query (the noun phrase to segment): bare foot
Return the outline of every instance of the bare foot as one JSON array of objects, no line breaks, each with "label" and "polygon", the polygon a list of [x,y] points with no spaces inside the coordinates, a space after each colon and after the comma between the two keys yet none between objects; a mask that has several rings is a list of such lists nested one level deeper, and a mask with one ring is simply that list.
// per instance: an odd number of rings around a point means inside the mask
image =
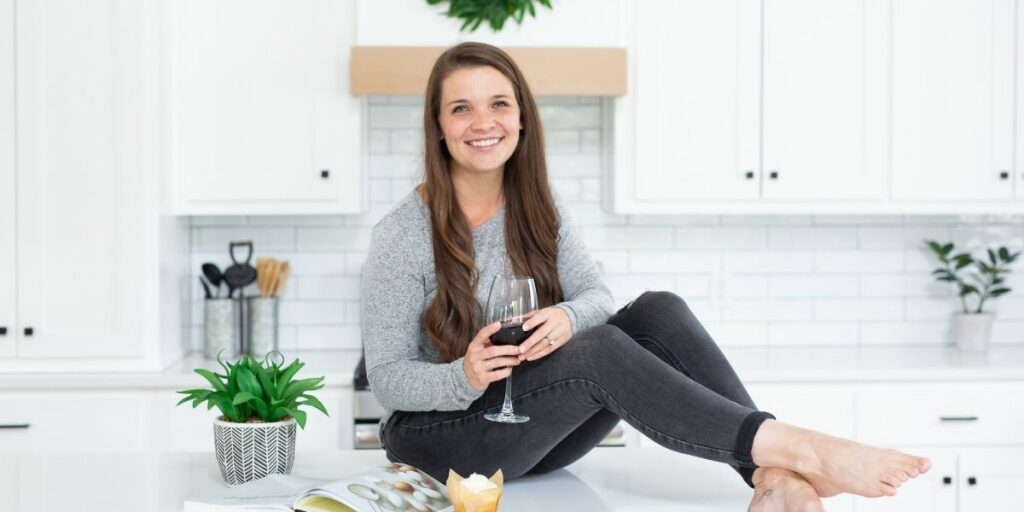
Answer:
[{"label": "bare foot", "polygon": [[798,474],[782,468],[758,468],[755,472],[752,479],[755,486],[754,495],[747,512],[825,512],[824,508],[820,498],[812,485]]},{"label": "bare foot", "polygon": [[821,497],[827,497],[846,492],[868,497],[893,496],[901,485],[906,481],[928,471],[932,465],[929,459],[903,453],[896,450],[872,447],[841,438],[767,419],[755,435],[753,455],[754,462],[760,466],[782,467],[797,472],[809,482]]}]

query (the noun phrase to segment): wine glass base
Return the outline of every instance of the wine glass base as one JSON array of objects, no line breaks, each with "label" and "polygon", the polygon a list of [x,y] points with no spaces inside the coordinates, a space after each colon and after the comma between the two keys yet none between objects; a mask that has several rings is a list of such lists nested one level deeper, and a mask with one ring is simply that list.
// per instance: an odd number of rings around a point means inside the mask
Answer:
[{"label": "wine glass base", "polygon": [[493,422],[514,424],[519,423],[525,423],[531,419],[525,415],[519,415],[512,413],[489,413],[484,415],[485,419]]}]

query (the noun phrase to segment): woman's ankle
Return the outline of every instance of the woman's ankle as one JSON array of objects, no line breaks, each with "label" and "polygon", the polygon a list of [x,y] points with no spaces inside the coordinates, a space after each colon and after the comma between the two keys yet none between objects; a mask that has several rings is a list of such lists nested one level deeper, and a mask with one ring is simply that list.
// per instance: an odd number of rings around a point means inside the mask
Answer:
[{"label": "woman's ankle", "polygon": [[755,434],[751,455],[754,463],[760,467],[777,467],[797,472],[808,471],[813,464],[813,451],[806,443],[805,430],[776,420],[769,419],[763,422]]}]

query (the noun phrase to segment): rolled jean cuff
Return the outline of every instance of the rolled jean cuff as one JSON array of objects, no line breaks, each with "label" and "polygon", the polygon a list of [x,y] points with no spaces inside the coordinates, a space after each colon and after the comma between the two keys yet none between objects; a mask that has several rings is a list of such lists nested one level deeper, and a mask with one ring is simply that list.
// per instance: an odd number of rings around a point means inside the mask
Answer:
[{"label": "rolled jean cuff", "polygon": [[757,467],[752,458],[752,449],[756,433],[764,421],[768,419],[776,419],[776,417],[770,413],[763,411],[754,411],[746,417],[740,427],[735,450],[736,457],[738,464],[742,467],[756,468]]}]

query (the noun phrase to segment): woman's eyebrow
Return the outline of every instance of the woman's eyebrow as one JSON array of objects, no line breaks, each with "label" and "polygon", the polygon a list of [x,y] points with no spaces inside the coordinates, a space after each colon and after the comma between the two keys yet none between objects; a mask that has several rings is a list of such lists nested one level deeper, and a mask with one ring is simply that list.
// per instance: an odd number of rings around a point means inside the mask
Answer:
[{"label": "woman's eyebrow", "polygon": [[[469,99],[456,99],[451,101],[446,104],[448,106],[458,103],[470,103]],[[509,99],[511,96],[504,94],[493,95],[490,99],[492,100],[497,99]]]}]

